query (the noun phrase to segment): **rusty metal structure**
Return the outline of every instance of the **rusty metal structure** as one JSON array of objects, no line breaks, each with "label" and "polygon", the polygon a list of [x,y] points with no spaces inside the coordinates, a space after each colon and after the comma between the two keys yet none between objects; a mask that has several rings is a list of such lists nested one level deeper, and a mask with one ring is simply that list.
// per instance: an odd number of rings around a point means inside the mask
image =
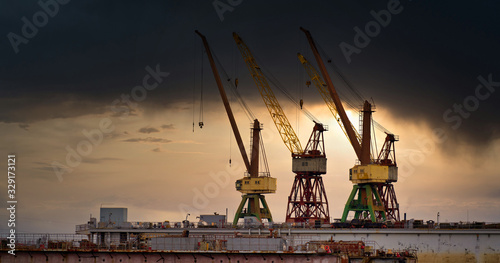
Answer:
[{"label": "rusty metal structure", "polygon": [[324,145],[323,131],[326,129],[324,125],[316,123],[304,151],[302,154],[293,156],[292,170],[296,175],[288,199],[288,203],[286,217],[287,222],[309,222],[318,220],[322,223],[329,223],[328,201],[326,195],[326,193],[321,175],[326,173],[326,157]]},{"label": "rusty metal structure", "polygon": [[286,216],[286,222],[295,223],[312,223],[318,221],[322,223],[329,223],[330,221],[328,202],[321,175],[326,174],[326,155],[324,150],[323,133],[328,128],[320,123],[316,122],[309,140],[304,151],[296,134],[271,88],[265,75],[256,61],[250,50],[238,34],[233,33],[233,37],[252,77],[257,87],[275,125],[286,147],[290,150],[292,157],[292,170],[295,174],[295,178],[289,195]]}]

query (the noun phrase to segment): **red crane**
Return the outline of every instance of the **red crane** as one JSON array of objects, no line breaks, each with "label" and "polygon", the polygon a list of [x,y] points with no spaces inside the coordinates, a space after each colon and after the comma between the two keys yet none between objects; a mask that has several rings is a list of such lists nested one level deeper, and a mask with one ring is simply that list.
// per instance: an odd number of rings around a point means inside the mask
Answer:
[{"label": "red crane", "polygon": [[318,221],[322,223],[329,223],[330,219],[329,213],[328,202],[321,175],[326,173],[326,155],[324,150],[323,137],[323,133],[327,128],[316,121],[312,133],[304,151],[297,136],[288,120],[272,90],[266,77],[257,63],[249,48],[237,34],[233,32],[233,37],[252,76],[264,102],[286,147],[289,149],[292,155],[292,170],[295,174],[295,179],[289,196],[286,217],[286,221],[292,223],[303,223],[307,222],[312,223]]}]

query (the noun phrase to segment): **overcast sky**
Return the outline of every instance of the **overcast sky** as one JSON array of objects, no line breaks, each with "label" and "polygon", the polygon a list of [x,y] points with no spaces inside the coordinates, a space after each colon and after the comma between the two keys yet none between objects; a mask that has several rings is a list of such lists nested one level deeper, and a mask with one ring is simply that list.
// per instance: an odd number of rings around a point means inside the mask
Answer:
[{"label": "overcast sky", "polygon": [[[231,219],[241,196],[234,188],[234,181],[243,175],[242,163],[199,37],[194,32],[195,28],[203,33],[231,79],[239,78],[238,89],[264,127],[263,135],[272,176],[278,178],[278,193],[266,196],[276,221],[284,221],[287,199],[293,179],[290,154],[282,143],[234,42],[231,34],[236,31],[251,49],[264,69],[272,74],[293,96],[304,99],[304,106],[331,129],[325,135],[329,171],[324,177],[332,218],[339,218],[352,186],[347,176],[357,157],[315,89],[304,84],[309,79],[295,56],[299,51],[316,65],[301,26],[311,31],[316,41],[353,86],[376,105],[375,119],[401,139],[395,146],[401,175],[395,187],[402,212],[415,219],[434,219],[439,211],[443,221],[472,221],[500,221],[500,145],[498,95],[500,84],[500,27],[497,16],[500,5],[495,1],[463,2],[395,1],[164,1],[19,1],[2,1],[0,12],[0,31],[4,36],[0,42],[0,152],[4,159],[0,168],[6,171],[7,154],[16,153],[17,231],[73,233],[75,224],[84,224],[91,214],[97,218],[100,206],[128,207],[130,221],[181,221],[189,211],[192,221],[198,214],[229,211]],[[275,92],[304,146],[313,125],[284,95]],[[249,121],[237,103],[232,103],[244,141],[249,142]],[[344,85],[334,76],[334,83],[342,94],[349,94]],[[203,89],[203,130],[198,127]],[[357,128],[358,113],[350,110],[349,115]],[[0,220],[6,222],[8,214],[3,208]],[[0,230],[7,231],[6,223],[0,223]],[[2,189],[7,190],[6,180],[1,180]],[[6,204],[6,192],[0,201]]]}]

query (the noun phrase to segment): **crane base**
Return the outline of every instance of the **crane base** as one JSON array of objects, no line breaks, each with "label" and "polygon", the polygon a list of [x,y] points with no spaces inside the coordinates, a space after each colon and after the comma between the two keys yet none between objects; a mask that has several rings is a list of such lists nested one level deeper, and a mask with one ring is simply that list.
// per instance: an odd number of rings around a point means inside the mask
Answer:
[{"label": "crane base", "polygon": [[[264,195],[260,194],[242,194],[242,200],[235,214],[235,217],[233,221],[233,225],[237,225],[239,219],[251,216],[251,217],[255,217],[262,222],[262,219],[266,219],[270,222],[272,222],[272,216]],[[245,204],[248,206],[245,208]],[[260,205],[260,204],[262,204],[262,209]]]},{"label": "crane base", "polygon": [[382,201],[376,184],[357,184],[354,185],[348,200],[347,200],[341,221],[342,222],[346,222],[348,215],[351,211],[355,212],[354,219],[361,220],[370,220],[373,222],[386,222],[386,213],[384,205]]},{"label": "crane base", "polygon": [[312,224],[319,220],[323,223],[330,223],[329,209],[328,202],[321,175],[296,174],[288,201],[286,220],[287,223],[308,223]]}]

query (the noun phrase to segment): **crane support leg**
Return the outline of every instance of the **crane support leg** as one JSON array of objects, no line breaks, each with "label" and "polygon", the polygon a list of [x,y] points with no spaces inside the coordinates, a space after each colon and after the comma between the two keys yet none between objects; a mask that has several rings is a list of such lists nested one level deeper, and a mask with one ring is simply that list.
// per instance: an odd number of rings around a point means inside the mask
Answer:
[{"label": "crane support leg", "polygon": [[396,195],[394,188],[394,185],[391,183],[382,183],[384,184],[379,184],[378,187],[379,194],[384,205],[386,212],[387,219],[392,221],[396,221],[396,222],[400,221],[399,204],[397,200]]},{"label": "crane support leg", "polygon": [[346,203],[341,222],[346,222],[348,215],[351,211],[355,212],[354,219],[362,220],[367,219],[371,220],[373,222],[386,222],[386,213],[385,208],[380,196],[376,185],[372,184],[357,184],[353,186],[353,189]]},{"label": "crane support leg", "polygon": [[297,173],[288,200],[288,204],[286,218],[286,222],[291,223],[315,223],[316,220],[320,220],[323,223],[329,224],[330,220],[328,202],[324,186],[321,175],[310,175],[301,173]]},{"label": "crane support leg", "polygon": [[[267,218],[268,222],[272,222],[272,216],[264,195],[260,194],[242,194],[242,200],[235,214],[235,217],[233,221],[233,225],[237,225],[239,219],[244,218],[249,216],[256,217],[260,221]],[[246,203],[246,208],[245,206]]]},{"label": "crane support leg", "polygon": [[269,207],[265,198],[265,195],[259,195],[259,198],[263,207],[263,208],[260,209],[261,215],[261,219],[265,218],[266,220],[267,218],[268,222],[273,222],[272,216],[270,211]]}]

